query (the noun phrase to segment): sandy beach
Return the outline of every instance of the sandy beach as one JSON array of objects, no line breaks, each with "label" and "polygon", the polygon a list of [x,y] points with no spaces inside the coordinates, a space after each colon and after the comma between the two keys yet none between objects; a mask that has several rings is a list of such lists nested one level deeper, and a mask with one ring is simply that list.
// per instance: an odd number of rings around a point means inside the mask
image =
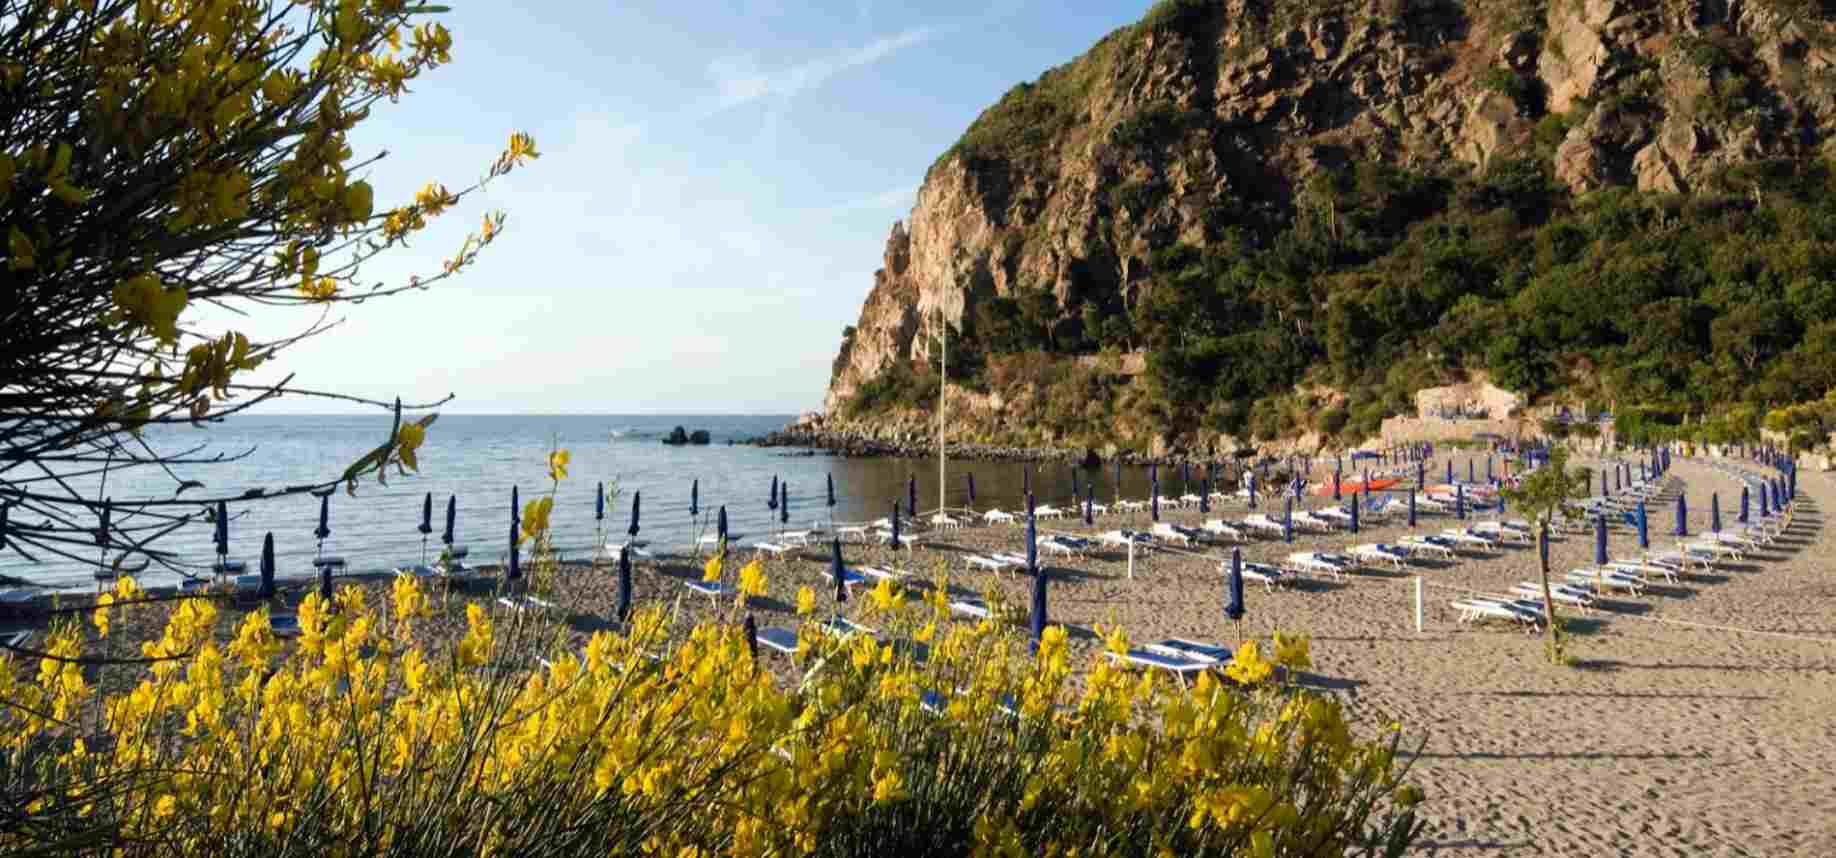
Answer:
[{"label": "sandy beach", "polygon": [[[1401,721],[1410,736],[1427,739],[1410,779],[1427,787],[1429,825],[1417,852],[1454,855],[1836,855],[1836,819],[1826,809],[1835,788],[1836,626],[1828,612],[1835,590],[1822,511],[1836,491],[1827,475],[1805,474],[1791,529],[1766,550],[1634,597],[1613,597],[1589,616],[1568,611],[1570,667],[1549,664],[1542,639],[1509,624],[1461,625],[1448,603],[1470,591],[1497,593],[1536,577],[1536,553],[1527,544],[1448,562],[1413,562],[1408,570],[1354,573],[1344,582],[1314,579],[1272,593],[1250,586],[1243,635],[1264,638],[1274,630],[1312,634],[1315,669],[1302,680],[1344,696],[1366,726]],[[1086,631],[1096,623],[1121,625],[1136,642],[1175,636],[1234,644],[1237,630],[1224,619],[1226,546],[1143,553],[1129,578],[1124,551],[1110,549],[1085,558],[1048,558],[1051,621],[1071,626],[1077,655],[1094,659],[1100,644]],[[909,556],[858,543],[843,546],[848,564],[899,565],[925,576],[946,563],[952,589],[964,594],[994,591],[1014,605],[1026,606],[1030,581],[1023,575],[967,571],[961,557],[982,550],[1024,551],[1024,527],[996,525],[920,534],[924,544]],[[617,593],[611,568],[571,564],[538,585],[560,610],[561,631],[575,644],[608,625]],[[833,604],[826,548],[809,548],[787,558],[767,560],[771,595],[748,606],[760,625],[793,625],[796,589],[809,584],[826,612]],[[684,588],[702,572],[689,560],[640,561],[633,579],[637,601],[678,604],[684,626],[711,612],[733,616],[731,598],[714,605]],[[1700,462],[1678,460],[1670,475],[1672,492],[1687,492],[1693,533],[1709,528],[1709,494],[1720,492],[1724,524],[1732,526],[1740,492],[1735,479]],[[1244,560],[1277,563],[1290,552],[1395,540],[1408,532],[1400,518],[1367,523],[1361,534],[1296,534],[1294,546],[1263,538],[1242,546]],[[1551,545],[1554,576],[1592,561],[1592,535],[1571,535]],[[1673,547],[1674,509],[1666,502],[1649,510],[1653,549]],[[456,594],[430,631],[438,637],[463,629],[463,599],[487,596]],[[1202,517],[1196,510],[1163,510],[1162,520],[1191,525],[1209,517],[1241,519],[1247,510],[1233,503]],[[116,640],[151,634],[165,611],[140,611]],[[1621,525],[1609,533],[1612,556],[1636,556],[1636,533]],[[1413,628],[1414,577],[1428,584],[1424,630]],[[1095,530],[1148,525],[1147,513],[1102,517]],[[1451,515],[1422,515],[1416,532],[1433,533],[1456,523]],[[1042,521],[1044,532],[1084,532],[1080,521]],[[865,597],[858,595],[843,610],[857,613]],[[1681,623],[1772,633],[1744,634]]]}]

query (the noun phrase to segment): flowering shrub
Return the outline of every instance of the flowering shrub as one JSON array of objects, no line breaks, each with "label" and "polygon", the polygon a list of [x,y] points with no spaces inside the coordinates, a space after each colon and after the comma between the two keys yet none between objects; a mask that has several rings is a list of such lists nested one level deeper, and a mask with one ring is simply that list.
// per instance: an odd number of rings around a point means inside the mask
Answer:
[{"label": "flowering shrub", "polygon": [[[1397,730],[1360,740],[1334,698],[1278,684],[1243,686],[1206,674],[1184,689],[1097,658],[1075,687],[1065,628],[1051,627],[1034,651],[1006,625],[950,623],[944,600],[882,583],[859,605],[882,635],[839,637],[806,620],[789,684],[756,657],[738,624],[709,620],[672,636],[672,618],[659,608],[637,611],[623,630],[595,633],[580,651],[563,651],[548,620],[465,605],[466,632],[454,646],[434,649],[417,642],[436,605],[406,576],[377,597],[349,586],[329,604],[313,593],[299,606],[300,639],[287,649],[274,637],[266,608],[246,615],[227,647],[213,639],[220,609],[206,598],[181,601],[133,688],[103,694],[70,662],[83,648],[85,628],[74,619],[54,628],[38,672],[0,656],[0,759],[0,853],[194,854],[741,855],[1298,855],[1399,854],[1415,836],[1419,791],[1398,782]],[[1279,639],[1269,662],[1247,645],[1228,673],[1251,680],[1307,661],[1306,639]]]}]

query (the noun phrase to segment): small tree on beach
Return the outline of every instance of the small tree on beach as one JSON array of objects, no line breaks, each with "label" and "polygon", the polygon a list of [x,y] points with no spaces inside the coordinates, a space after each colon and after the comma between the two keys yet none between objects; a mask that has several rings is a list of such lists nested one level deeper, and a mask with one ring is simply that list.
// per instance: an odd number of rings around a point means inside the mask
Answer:
[{"label": "small tree on beach", "polygon": [[1546,613],[1551,659],[1558,662],[1562,661],[1562,644],[1558,619],[1551,589],[1548,556],[1548,543],[1551,522],[1568,501],[1584,496],[1587,492],[1588,474],[1583,471],[1569,471],[1568,466],[1569,452],[1563,445],[1552,445],[1547,464],[1526,474],[1517,487],[1502,490],[1503,497],[1528,513],[1537,527],[1539,565]]},{"label": "small tree on beach", "polygon": [[[0,313],[0,436],[5,436],[0,502],[11,514],[0,544],[26,557],[120,566],[128,557],[179,568],[153,541],[193,521],[212,504],[189,467],[226,461],[191,450],[158,450],[140,432],[146,425],[213,420],[283,394],[390,405],[298,386],[287,376],[271,383],[249,384],[247,374],[337,323],[328,308],[423,288],[461,272],[501,233],[505,215],[490,212],[438,268],[393,284],[361,279],[363,264],[399,246],[481,186],[537,154],[532,139],[517,133],[479,181],[454,191],[434,181],[401,205],[382,205],[362,172],[388,154],[354,155],[348,135],[384,101],[395,102],[421,74],[450,61],[451,36],[430,18],[442,8],[401,0],[241,0],[201,3],[132,0],[0,2],[0,93],[9,119],[0,130]],[[408,422],[398,419],[382,444],[341,473],[311,484],[260,489],[222,499],[233,502],[310,491],[321,493],[391,467],[411,470],[431,415]],[[293,335],[264,343],[235,330],[203,329],[197,311],[206,304],[241,313],[257,307],[300,307],[310,314]],[[164,497],[106,500],[81,487],[126,467],[171,473],[176,492]]]}]

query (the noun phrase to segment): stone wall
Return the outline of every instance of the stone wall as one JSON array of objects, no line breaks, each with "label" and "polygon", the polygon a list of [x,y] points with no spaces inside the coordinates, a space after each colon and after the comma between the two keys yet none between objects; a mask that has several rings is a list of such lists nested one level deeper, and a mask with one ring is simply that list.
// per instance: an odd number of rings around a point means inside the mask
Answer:
[{"label": "stone wall", "polygon": [[1521,437],[1528,439],[1541,437],[1541,430],[1532,423],[1515,419],[1485,419],[1457,420],[1396,416],[1382,422],[1380,432],[1382,444],[1390,444],[1417,441],[1443,442],[1472,439],[1477,433],[1492,433],[1508,438]]}]

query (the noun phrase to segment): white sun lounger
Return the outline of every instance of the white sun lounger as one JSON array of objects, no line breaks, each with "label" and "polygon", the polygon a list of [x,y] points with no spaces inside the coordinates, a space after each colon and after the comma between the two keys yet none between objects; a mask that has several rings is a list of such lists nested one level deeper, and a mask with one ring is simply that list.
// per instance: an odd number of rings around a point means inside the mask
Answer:
[{"label": "white sun lounger", "polygon": [[1503,522],[1491,521],[1482,521],[1475,523],[1471,529],[1473,532],[1491,539],[1499,541],[1525,542],[1529,540],[1528,534],[1519,531],[1514,528],[1508,527]]},{"label": "white sun lounger", "polygon": [[1209,648],[1209,653],[1172,646],[1164,642],[1131,648],[1125,655],[1106,651],[1108,658],[1134,666],[1167,671],[1184,683],[1189,675],[1217,668],[1222,660],[1210,653],[1222,653],[1224,658],[1229,658],[1229,651],[1222,648]]},{"label": "white sun lounger", "polygon": [[1457,554],[1451,546],[1437,541],[1433,537],[1421,536],[1407,536],[1399,540],[1398,544],[1413,553],[1432,554],[1438,557],[1449,560],[1456,559]]},{"label": "white sun lounger", "polygon": [[553,603],[532,595],[522,594],[518,595],[500,597],[496,602],[501,606],[518,613],[529,612],[554,611],[560,607]]},{"label": "white sun lounger", "polygon": [[1183,546],[1190,544],[1191,540],[1188,535],[1169,523],[1163,522],[1157,522],[1152,526],[1151,533],[1154,538],[1168,541],[1177,542]]},{"label": "white sun lounger", "polygon": [[1461,545],[1489,550],[1496,547],[1496,541],[1468,529],[1456,528],[1445,528],[1440,535]]},{"label": "white sun lounger", "polygon": [[1087,545],[1081,540],[1073,541],[1063,537],[1049,536],[1039,540],[1037,544],[1040,550],[1063,556],[1082,556]]},{"label": "white sun lounger", "polygon": [[1296,511],[1291,518],[1294,526],[1307,528],[1319,532],[1330,532],[1337,529],[1337,525],[1330,520],[1321,518],[1311,513],[1303,511]]},{"label": "white sun lounger", "polygon": [[[852,588],[858,584],[865,584],[867,580],[866,576],[857,570],[844,568],[842,572],[843,582],[843,587],[852,593]],[[825,568],[822,573],[832,584],[834,579],[833,569]]]},{"label": "white sun lounger", "polygon": [[1635,596],[1641,596],[1648,583],[1643,577],[1622,571],[1609,568],[1604,569],[1583,567],[1571,570],[1566,577],[1569,582],[1592,585],[1598,589],[1613,588],[1622,589]]},{"label": "white sun lounger", "polygon": [[1537,623],[1533,617],[1517,609],[1510,607],[1502,600],[1473,598],[1452,601],[1450,605],[1461,613],[1458,620],[1461,624],[1473,624],[1486,619],[1502,619],[1516,622],[1525,627],[1527,631],[1534,631]]},{"label": "white sun lounger", "polygon": [[927,520],[934,527],[941,530],[949,530],[960,529],[964,526],[962,521],[943,513],[937,513]]},{"label": "white sun lounger", "polygon": [[1104,532],[1096,537],[1097,541],[1104,544],[1125,547],[1132,543],[1139,545],[1150,545],[1152,541],[1148,535],[1137,531],[1123,530],[1114,530]]},{"label": "white sun lounger", "polygon": [[793,655],[797,652],[799,643],[797,633],[790,629],[779,627],[769,627],[757,629],[756,640],[761,646],[784,655]]},{"label": "white sun lounger", "polygon": [[[1242,576],[1246,581],[1262,584],[1268,592],[1273,592],[1276,588],[1290,583],[1290,575],[1277,567],[1265,564],[1246,562],[1241,565]],[[1229,561],[1223,561],[1220,565],[1222,573],[1229,575]]]},{"label": "white sun lounger", "polygon": [[1643,577],[1662,577],[1669,583],[1679,583],[1678,573],[1682,570],[1669,566],[1630,560],[1614,560],[1606,564],[1608,568]]},{"label": "white sun lounger", "polygon": [[877,630],[860,624],[841,616],[832,616],[828,619],[817,624],[820,628],[828,633],[844,639],[850,638],[856,635],[865,635],[871,637],[878,637]]},{"label": "white sun lounger", "polygon": [[[1594,602],[1592,595],[1588,592],[1568,585],[1551,582],[1549,596],[1557,603],[1581,609],[1585,612],[1591,612]],[[1537,582],[1524,581],[1512,587],[1512,594],[1524,599],[1540,602],[1543,598],[1542,586]]]},{"label": "white sun lounger", "polygon": [[735,589],[722,582],[710,582],[698,580],[685,581],[685,586],[692,592],[709,597],[712,604],[724,597],[730,597],[737,593]]},{"label": "white sun lounger", "polygon": [[768,554],[781,559],[786,555],[798,549],[794,546],[766,541],[761,541],[752,546],[757,553]]},{"label": "white sun lounger", "polygon": [[867,542],[870,529],[867,525],[850,525],[836,527],[836,535],[839,540],[847,542]]},{"label": "white sun lounger", "polygon": [[985,523],[990,524],[1009,524],[1013,523],[1017,520],[1015,515],[996,509],[992,509],[983,513],[982,517]]},{"label": "white sun lounger", "polygon": [[1710,539],[1698,539],[1693,541],[1679,542],[1679,548],[1685,552],[1710,555],[1718,558],[1733,559],[1740,559],[1742,552],[1739,547]]},{"label": "white sun lounger", "polygon": [[1093,503],[1086,505],[1093,515],[1106,515],[1109,511],[1109,506],[1101,503]]},{"label": "white sun lounger", "polygon": [[1008,560],[986,555],[973,554],[964,556],[965,566],[998,572],[1006,571],[1024,566],[1024,562],[1014,563]]},{"label": "white sun lounger", "polygon": [[1220,519],[1212,519],[1203,523],[1200,529],[1206,534],[1236,542],[1245,542],[1242,531],[1225,523]]},{"label": "white sun lounger", "polygon": [[1285,529],[1282,523],[1269,518],[1266,514],[1256,513],[1245,517],[1242,522],[1243,526],[1253,530],[1280,535],[1284,533]]},{"label": "white sun lounger", "polygon": [[855,570],[863,575],[876,580],[891,580],[899,584],[911,579],[911,573],[895,570],[891,570],[876,566],[862,566]]},{"label": "white sun lounger", "polygon": [[1341,564],[1324,559],[1320,554],[1313,552],[1296,552],[1288,555],[1285,562],[1288,569],[1300,573],[1330,575],[1342,580],[1347,570]]},{"label": "white sun lounger", "polygon": [[1405,567],[1407,560],[1406,555],[1381,542],[1356,545],[1349,549],[1349,553],[1354,557],[1362,561],[1390,566],[1401,571]]},{"label": "white sun lounger", "polygon": [[1416,505],[1419,511],[1440,512],[1445,512],[1451,508],[1451,504],[1445,504],[1433,498],[1424,495],[1417,497]]},{"label": "white sun lounger", "polygon": [[1336,526],[1349,526],[1351,519],[1350,513],[1343,509],[1335,506],[1324,508],[1311,512],[1312,516],[1330,521]]},{"label": "white sun lounger", "polygon": [[1672,563],[1684,569],[1698,567],[1704,571],[1713,570],[1717,558],[1703,553],[1684,550],[1660,552],[1646,555],[1646,562],[1661,563]]},{"label": "white sun lounger", "polygon": [[990,619],[993,615],[992,609],[986,602],[975,598],[961,598],[950,601],[949,607],[952,612],[976,619]]}]

